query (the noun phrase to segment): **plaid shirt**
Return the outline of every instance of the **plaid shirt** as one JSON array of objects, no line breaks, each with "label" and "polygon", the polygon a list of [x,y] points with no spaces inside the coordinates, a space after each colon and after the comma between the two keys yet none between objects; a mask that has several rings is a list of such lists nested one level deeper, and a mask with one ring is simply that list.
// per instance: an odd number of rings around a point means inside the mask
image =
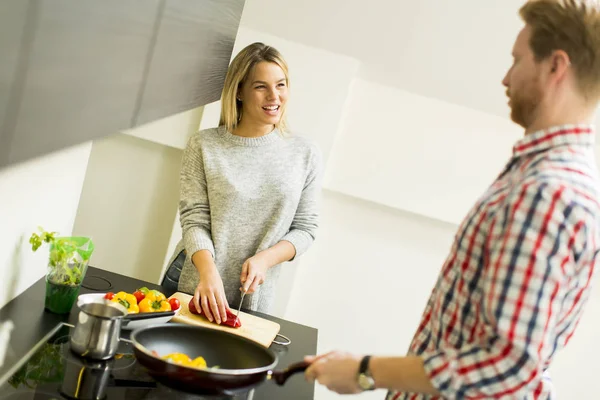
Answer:
[{"label": "plaid shirt", "polygon": [[[594,152],[594,131],[592,127],[570,125],[528,134],[514,146],[512,157],[502,173],[471,210],[457,231],[453,245],[428,302],[409,351],[423,358],[426,372],[432,383],[445,398],[487,399],[492,398],[542,399],[554,398],[553,386],[546,371],[549,367],[556,352],[563,348],[572,337],[589,295],[600,243],[600,208],[598,197],[600,187]],[[407,393],[389,393],[387,399],[429,399],[440,398]]]}]

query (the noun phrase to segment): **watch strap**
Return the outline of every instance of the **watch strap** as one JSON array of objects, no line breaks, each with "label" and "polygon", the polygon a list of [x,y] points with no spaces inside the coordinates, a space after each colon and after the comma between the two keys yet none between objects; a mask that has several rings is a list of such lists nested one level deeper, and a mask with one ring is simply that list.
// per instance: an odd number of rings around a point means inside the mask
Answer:
[{"label": "watch strap", "polygon": [[369,369],[369,363],[371,356],[369,355],[363,357],[360,363],[359,372],[359,374],[363,374],[369,376],[371,376]]}]

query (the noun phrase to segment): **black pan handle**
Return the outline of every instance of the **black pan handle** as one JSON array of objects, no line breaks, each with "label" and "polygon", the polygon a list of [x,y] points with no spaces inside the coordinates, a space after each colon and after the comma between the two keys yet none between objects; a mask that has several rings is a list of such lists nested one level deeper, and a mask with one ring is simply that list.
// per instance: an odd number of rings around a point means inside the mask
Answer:
[{"label": "black pan handle", "polygon": [[170,316],[174,316],[176,312],[174,311],[162,311],[160,312],[152,312],[138,313],[128,314],[123,317],[124,322],[125,321],[132,321],[148,319],[163,317]]},{"label": "black pan handle", "polygon": [[275,381],[280,386],[284,385],[287,380],[293,375],[299,373],[303,373],[311,364],[307,362],[303,361],[291,365],[283,371],[272,371],[269,376],[269,378]]}]

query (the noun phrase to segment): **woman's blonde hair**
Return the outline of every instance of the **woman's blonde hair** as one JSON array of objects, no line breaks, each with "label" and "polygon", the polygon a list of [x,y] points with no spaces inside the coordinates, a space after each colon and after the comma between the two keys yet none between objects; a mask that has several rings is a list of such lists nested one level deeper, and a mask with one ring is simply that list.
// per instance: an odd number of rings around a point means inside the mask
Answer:
[{"label": "woman's blonde hair", "polygon": [[[259,42],[257,42],[247,46],[237,54],[228,69],[223,88],[221,100],[221,112],[219,126],[225,126],[228,131],[232,132],[241,120],[242,116],[242,102],[237,99],[238,93],[250,73],[256,64],[263,61],[277,64],[282,70],[285,76],[288,87],[289,83],[288,67],[286,62],[277,49]],[[286,111],[285,107],[282,107],[280,121],[275,125],[278,130],[283,133],[287,132]]]}]

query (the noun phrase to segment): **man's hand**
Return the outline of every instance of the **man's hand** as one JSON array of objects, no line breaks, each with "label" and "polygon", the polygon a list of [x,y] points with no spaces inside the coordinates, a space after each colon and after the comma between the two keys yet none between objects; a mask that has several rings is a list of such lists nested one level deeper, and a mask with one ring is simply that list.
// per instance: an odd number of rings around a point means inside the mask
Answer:
[{"label": "man's hand", "polygon": [[254,256],[246,260],[243,265],[240,280],[242,285],[242,289],[249,294],[253,293],[257,290],[258,286],[264,282],[266,278],[266,274],[268,270],[272,266],[265,256],[259,253]]},{"label": "man's hand", "polygon": [[326,386],[330,390],[342,394],[356,394],[362,392],[358,384],[358,375],[361,357],[347,353],[337,352],[333,352],[320,356],[311,356],[305,357],[305,361],[311,363],[310,367],[306,370],[305,375],[306,379],[311,382],[316,380],[319,384]]}]

